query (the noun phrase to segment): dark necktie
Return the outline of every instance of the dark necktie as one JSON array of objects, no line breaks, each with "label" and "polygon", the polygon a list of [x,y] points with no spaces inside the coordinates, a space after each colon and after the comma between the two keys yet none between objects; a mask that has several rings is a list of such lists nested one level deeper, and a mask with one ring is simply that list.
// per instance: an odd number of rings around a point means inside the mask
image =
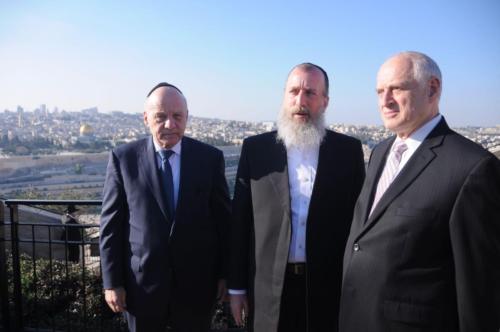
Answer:
[{"label": "dark necktie", "polygon": [[174,189],[172,169],[169,160],[170,156],[175,152],[171,150],[160,150],[159,152],[162,162],[161,168],[162,182],[163,186],[166,196],[168,209],[171,219],[174,220],[175,212],[174,193]]}]

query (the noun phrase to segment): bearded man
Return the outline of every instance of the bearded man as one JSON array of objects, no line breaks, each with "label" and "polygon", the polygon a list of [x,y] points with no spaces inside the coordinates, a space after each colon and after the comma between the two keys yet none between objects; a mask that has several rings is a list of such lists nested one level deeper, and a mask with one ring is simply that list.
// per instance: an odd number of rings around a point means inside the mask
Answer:
[{"label": "bearded man", "polygon": [[248,138],[244,141],[238,168],[233,207],[231,265],[228,283],[233,317],[238,324],[243,324],[244,316],[248,316],[248,330],[258,332],[331,331],[337,329],[337,319],[342,273],[342,257],[351,223],[353,209],[364,179],[365,172],[361,145],[359,140],[325,129],[324,114],[329,102],[329,81],[326,72],[319,66],[309,63],[304,63],[294,67],[289,74],[286,84],[282,109],[278,118],[278,130]]}]

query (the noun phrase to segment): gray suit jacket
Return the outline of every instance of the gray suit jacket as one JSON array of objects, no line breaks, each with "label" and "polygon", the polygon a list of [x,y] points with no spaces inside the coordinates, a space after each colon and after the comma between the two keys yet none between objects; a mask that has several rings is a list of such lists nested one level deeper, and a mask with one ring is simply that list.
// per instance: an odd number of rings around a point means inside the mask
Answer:
[{"label": "gray suit jacket", "polygon": [[500,312],[500,163],[497,158],[479,146],[449,129],[443,118],[417,150],[382,197],[372,214],[368,217],[378,180],[394,137],[374,148],[368,168],[366,180],[357,203],[344,258],[344,271],[339,323],[341,332],[431,331],[498,332]]}]

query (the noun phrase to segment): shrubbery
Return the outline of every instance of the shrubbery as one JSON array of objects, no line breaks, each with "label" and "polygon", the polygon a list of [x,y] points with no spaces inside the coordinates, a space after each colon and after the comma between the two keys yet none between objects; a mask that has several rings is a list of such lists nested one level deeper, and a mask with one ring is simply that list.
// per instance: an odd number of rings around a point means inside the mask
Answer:
[{"label": "shrubbery", "polygon": [[[68,263],[54,260],[50,263],[47,259],[35,259],[23,253],[20,257],[21,285],[23,308],[23,323],[25,327],[40,328],[48,328],[58,330],[85,331],[127,331],[126,324],[121,316],[111,312],[103,300],[101,279],[97,272],[87,268],[83,269],[81,265],[69,262]],[[12,265],[9,261],[8,270],[10,291],[11,295],[13,290],[12,273]]]},{"label": "shrubbery", "polygon": [[[88,268],[82,268],[82,264],[39,258],[35,260],[30,255],[20,254],[21,285],[23,312],[23,323],[25,328],[53,329],[57,331],[127,331],[126,323],[121,315],[112,313],[105,303],[102,291],[102,282],[98,272]],[[216,331],[234,330],[234,322],[230,316],[229,307],[227,303],[217,305],[211,327]],[[13,295],[13,283],[12,258],[8,262],[8,274],[9,294]]]}]

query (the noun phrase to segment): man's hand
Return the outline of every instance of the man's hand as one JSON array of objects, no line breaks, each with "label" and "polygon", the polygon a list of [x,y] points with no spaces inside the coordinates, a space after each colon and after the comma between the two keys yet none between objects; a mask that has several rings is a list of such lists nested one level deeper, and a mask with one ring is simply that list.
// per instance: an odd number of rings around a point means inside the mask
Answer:
[{"label": "man's hand", "polygon": [[217,293],[216,298],[218,302],[223,302],[227,301],[227,292],[226,283],[225,279],[219,279],[218,282],[217,289]]},{"label": "man's hand", "polygon": [[111,309],[112,311],[116,313],[118,312],[122,312],[126,311],[126,292],[124,288],[122,287],[117,287],[119,288],[111,289],[105,289],[104,294],[105,292],[105,299],[108,305]]},{"label": "man's hand", "polygon": [[230,301],[231,311],[236,324],[239,326],[243,326],[245,321],[245,318],[248,314],[248,303],[246,294],[241,294],[235,295],[231,294],[230,297]]}]

